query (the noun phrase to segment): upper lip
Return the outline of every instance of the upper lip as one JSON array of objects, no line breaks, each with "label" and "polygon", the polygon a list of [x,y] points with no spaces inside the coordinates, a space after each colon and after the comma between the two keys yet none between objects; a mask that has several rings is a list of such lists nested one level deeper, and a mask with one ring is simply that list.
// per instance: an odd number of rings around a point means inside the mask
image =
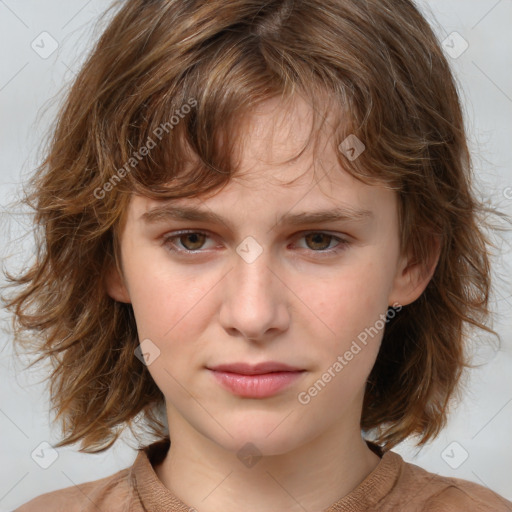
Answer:
[{"label": "upper lip", "polygon": [[302,369],[290,366],[279,362],[269,361],[256,364],[255,365],[241,362],[220,365],[213,367],[209,367],[210,370],[227,372],[245,375],[253,375],[264,374],[274,372],[283,372],[302,371]]}]

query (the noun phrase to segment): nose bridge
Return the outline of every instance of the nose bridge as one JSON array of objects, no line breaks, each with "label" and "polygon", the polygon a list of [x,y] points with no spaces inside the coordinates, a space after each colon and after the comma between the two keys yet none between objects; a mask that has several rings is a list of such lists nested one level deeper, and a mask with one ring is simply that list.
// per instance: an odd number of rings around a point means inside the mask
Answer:
[{"label": "nose bridge", "polygon": [[284,292],[279,287],[280,280],[275,277],[269,253],[252,237],[247,237],[236,249],[237,254],[234,259],[234,267],[228,276],[229,281],[222,307],[221,321],[226,329],[235,329],[248,338],[259,339],[270,329],[284,329],[287,324],[287,311]]},{"label": "nose bridge", "polygon": [[[259,301],[263,304],[272,302],[272,296],[274,291],[273,274],[270,268],[271,264],[269,251],[264,249],[253,237],[248,237],[236,248],[235,267],[232,273],[233,284],[232,289],[233,295],[237,297],[237,301],[241,302],[248,301]],[[256,305],[252,303],[252,308]]]}]

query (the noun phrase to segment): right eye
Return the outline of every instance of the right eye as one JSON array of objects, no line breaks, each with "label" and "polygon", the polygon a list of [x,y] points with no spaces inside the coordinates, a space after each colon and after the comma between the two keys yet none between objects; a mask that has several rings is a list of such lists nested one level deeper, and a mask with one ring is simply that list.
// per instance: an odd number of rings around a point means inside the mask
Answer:
[{"label": "right eye", "polygon": [[[187,230],[173,233],[165,236],[163,240],[164,246],[166,246],[170,251],[180,253],[193,253],[200,252],[200,250],[209,236],[207,233],[198,231]],[[183,247],[178,247],[178,242]]]}]

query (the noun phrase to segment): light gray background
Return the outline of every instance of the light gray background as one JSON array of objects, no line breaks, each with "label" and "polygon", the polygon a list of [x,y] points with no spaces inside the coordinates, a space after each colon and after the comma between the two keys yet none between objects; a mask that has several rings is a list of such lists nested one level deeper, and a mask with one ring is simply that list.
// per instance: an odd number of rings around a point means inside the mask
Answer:
[{"label": "light gray background", "polygon": [[[96,0],[45,0],[0,0],[0,241],[2,261],[8,256],[7,265],[11,271],[33,250],[27,216],[12,209],[12,201],[18,197],[22,179],[31,173],[38,161],[37,151],[56,110],[56,103],[48,104],[74,76],[94,37],[93,22],[109,3]],[[450,59],[461,88],[474,160],[482,194],[503,210],[512,215],[512,146],[511,142],[512,96],[511,58],[512,36],[512,2],[508,0],[436,0],[419,4],[432,22],[442,41],[455,31],[470,45],[462,55]],[[467,479],[485,485],[512,501],[512,319],[510,285],[510,235],[505,235],[506,240],[500,244],[505,254],[495,262],[499,285],[494,306],[496,313],[494,326],[503,338],[499,352],[481,343],[482,335],[474,340],[476,362],[487,364],[471,373],[464,399],[450,418],[449,425],[437,439],[418,452],[410,442],[395,448],[407,460],[439,474]],[[92,455],[80,454],[72,447],[58,449],[58,459],[46,470],[38,466],[31,457],[32,452],[43,440],[54,444],[58,439],[58,429],[51,430],[45,387],[36,383],[45,372],[23,371],[12,357],[7,311],[0,312],[3,330],[0,336],[0,512],[9,511],[41,493],[106,476],[131,464],[136,453],[122,440],[104,454]],[[43,58],[31,48],[31,42],[40,40],[45,30],[58,42],[58,48],[49,58]],[[451,35],[455,50],[462,48],[457,35]],[[49,49],[50,40],[46,38],[45,49]],[[19,237],[28,232],[24,240]]]}]

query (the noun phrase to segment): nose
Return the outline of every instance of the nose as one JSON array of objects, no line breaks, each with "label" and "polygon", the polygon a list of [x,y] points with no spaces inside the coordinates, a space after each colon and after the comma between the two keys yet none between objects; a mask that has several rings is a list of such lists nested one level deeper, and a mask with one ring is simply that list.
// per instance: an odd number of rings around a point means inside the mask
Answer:
[{"label": "nose", "polygon": [[237,255],[234,259],[234,266],[227,276],[223,289],[222,303],[220,313],[220,323],[229,335],[247,339],[253,342],[264,343],[274,338],[288,329],[290,324],[289,307],[290,292],[283,280],[267,257],[265,251],[254,261],[248,262]]}]

